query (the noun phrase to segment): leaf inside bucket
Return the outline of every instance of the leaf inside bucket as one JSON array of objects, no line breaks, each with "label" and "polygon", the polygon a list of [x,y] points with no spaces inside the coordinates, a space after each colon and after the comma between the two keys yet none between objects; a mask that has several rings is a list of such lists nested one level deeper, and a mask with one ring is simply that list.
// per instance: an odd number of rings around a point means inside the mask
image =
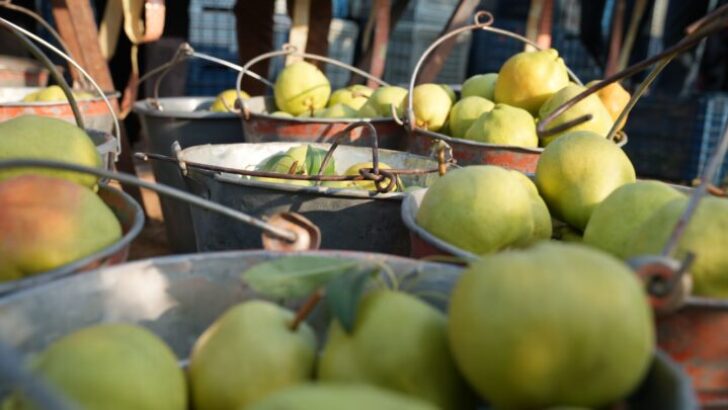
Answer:
[{"label": "leaf inside bucket", "polygon": [[332,279],[327,285],[325,295],[327,305],[333,317],[337,319],[347,333],[352,333],[355,322],[357,310],[359,302],[370,279],[380,272],[380,268],[376,266],[360,266],[353,267],[346,272]]},{"label": "leaf inside bucket", "polygon": [[242,279],[248,283],[255,291],[267,297],[284,299],[305,297],[337,275],[347,271],[356,266],[359,262],[353,260],[316,256],[307,256],[302,255],[283,257],[256,265],[241,274]]},{"label": "leaf inside bucket", "polygon": [[[306,157],[306,163],[308,175],[317,175],[322,163],[327,153],[327,151],[323,149],[316,148],[309,146]],[[332,156],[323,171],[322,175],[335,175],[335,160],[333,156]]]}]

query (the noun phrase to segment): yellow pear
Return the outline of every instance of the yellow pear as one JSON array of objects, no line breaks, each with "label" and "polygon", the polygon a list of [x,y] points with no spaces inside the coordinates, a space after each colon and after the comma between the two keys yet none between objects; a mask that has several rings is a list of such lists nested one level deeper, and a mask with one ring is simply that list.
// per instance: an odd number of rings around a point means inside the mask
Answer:
[{"label": "yellow pear", "polygon": [[[553,141],[568,132],[573,131],[590,131],[602,136],[605,138],[612,126],[614,122],[611,115],[597,95],[592,94],[576,104],[554,119],[548,126],[550,128],[560,125],[586,114],[591,114],[592,118],[587,121],[562,132],[550,135],[546,137],[542,140],[542,145],[546,146]],[[586,87],[580,86],[576,84],[570,84],[557,92],[542,106],[539,112],[540,119],[544,118],[564,103],[586,90]]]},{"label": "yellow pear", "polygon": [[[608,85],[597,92],[598,96],[610,114],[615,122],[627,105],[631,97],[629,93],[622,86],[619,82],[615,82]],[[621,130],[625,125],[627,118],[626,116],[619,126]],[[587,84],[586,86],[589,87],[599,82],[598,79]]]},{"label": "yellow pear", "polygon": [[117,241],[122,235],[121,226],[116,216],[96,194],[86,187],[63,179],[39,175],[24,175],[0,181],[0,266],[0,281],[12,280],[54,269],[90,255]]},{"label": "yellow pear", "polygon": [[351,86],[334,91],[331,95],[328,105],[330,107],[339,104],[344,104],[357,111],[366,103],[374,91],[373,89],[363,85],[356,84]]},{"label": "yellow pear", "polygon": [[554,48],[542,51],[526,52],[518,53],[507,60],[500,69],[495,86],[494,97],[496,103],[503,103],[525,109],[535,116],[538,114],[539,109],[543,103],[559,90],[569,84],[568,72],[564,63]]},{"label": "yellow pear", "polygon": [[317,109],[324,108],[328,101],[331,91],[330,83],[324,74],[313,64],[303,61],[298,61],[286,66],[279,75],[274,86],[274,96],[277,107],[281,110],[297,116],[306,112],[312,113]]},{"label": "yellow pear", "polygon": [[[413,108],[416,127],[431,131],[439,131],[447,121],[452,103],[451,97],[448,93],[441,85],[429,83],[416,86],[413,91]],[[407,103],[407,97],[402,101],[401,109],[404,113]]]},{"label": "yellow pear", "polygon": [[519,146],[534,148],[538,146],[538,138],[533,117],[525,110],[504,104],[496,104],[493,109],[483,114],[475,120],[465,133],[465,139],[494,144]]},{"label": "yellow pear", "polygon": [[[210,108],[210,111],[215,112],[229,112],[235,109],[235,105],[238,98],[237,89],[230,89],[224,91],[217,95],[217,96]],[[243,91],[240,91],[241,99],[248,99],[251,97]]]},{"label": "yellow pear", "polygon": [[498,77],[498,73],[488,73],[486,74],[476,75],[469,78],[463,83],[461,93],[463,99],[470,96],[478,96],[489,100],[494,101],[495,84]]},{"label": "yellow pear", "polygon": [[[466,133],[473,123],[483,114],[493,109],[495,105],[490,101],[484,98],[476,96],[464,97],[451,108],[449,116],[448,124],[450,131],[450,135],[456,138],[464,138]],[[442,128],[440,132],[444,133]]]}]

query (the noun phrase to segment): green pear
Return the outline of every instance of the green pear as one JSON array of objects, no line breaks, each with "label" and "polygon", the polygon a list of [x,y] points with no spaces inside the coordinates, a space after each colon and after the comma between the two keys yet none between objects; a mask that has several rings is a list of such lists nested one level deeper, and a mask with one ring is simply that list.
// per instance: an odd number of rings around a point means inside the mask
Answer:
[{"label": "green pear", "polygon": [[279,109],[296,116],[305,112],[313,113],[317,109],[325,107],[329,98],[331,91],[330,83],[324,74],[314,65],[304,61],[297,61],[285,67],[279,75],[274,86],[274,95],[276,104]]},{"label": "green pear", "polygon": [[565,64],[554,48],[542,51],[522,52],[514,55],[505,62],[499,71],[497,80],[495,84],[494,97],[496,103],[503,103],[525,109],[535,116],[537,115],[540,107],[554,94],[569,84],[569,77]]},{"label": "green pear", "polygon": [[440,84],[440,85],[446,92],[450,98],[452,104],[454,104],[458,101],[457,96],[452,87],[446,84]]},{"label": "green pear", "polygon": [[624,185],[618,188],[602,201],[594,210],[584,231],[584,243],[600,249],[620,258],[625,258],[628,253],[628,246],[629,242],[641,225],[660,208],[675,199],[685,197],[680,192],[666,184],[658,181],[637,181],[637,182]]},{"label": "green pear", "polygon": [[339,89],[333,92],[328,103],[329,107],[339,104],[344,104],[357,111],[366,103],[374,91],[374,90],[366,86],[357,84],[345,88]]},{"label": "green pear", "polygon": [[[85,131],[72,124],[62,120],[50,117],[33,115],[24,115],[0,123],[0,160],[23,158],[34,159],[44,159],[65,162],[96,168],[101,167],[101,158],[94,143]],[[0,180],[29,173],[58,177],[90,187],[95,187],[98,178],[92,175],[66,171],[39,168],[20,168],[0,171]]]},{"label": "green pear", "polygon": [[[689,269],[693,280],[693,291],[694,295],[723,299],[728,298],[728,255],[725,251],[728,247],[728,199],[713,197],[707,197],[702,199],[678,244],[674,257],[678,260],[683,260],[690,251],[697,257]],[[628,244],[626,253],[628,257],[660,254],[680,217],[686,208],[688,199],[684,197],[675,199],[655,211],[637,230]]]},{"label": "green pear", "polygon": [[492,101],[494,100],[495,84],[498,77],[498,73],[486,73],[488,74],[475,75],[467,79],[462,85],[461,94],[462,98],[473,96],[478,96],[486,99]]},{"label": "green pear", "polygon": [[449,311],[448,332],[453,354],[460,370],[477,392],[495,408],[510,409],[540,409],[558,405],[604,408],[628,395],[644,378],[652,359],[655,340],[652,313],[641,282],[627,266],[614,257],[583,245],[545,241],[524,250],[512,250],[482,257],[463,272],[451,293]]},{"label": "green pear", "polygon": [[[416,127],[436,132],[440,130],[447,120],[452,104],[450,97],[443,87],[437,84],[428,83],[416,86],[413,91],[413,108]],[[402,102],[400,108],[403,113],[406,109],[408,102],[406,97]]]},{"label": "green pear", "polygon": [[320,115],[321,118],[358,118],[358,113],[356,110],[345,104],[335,104],[324,110]]},{"label": "green pear", "polygon": [[337,321],[332,322],[318,366],[318,379],[327,382],[365,383],[393,390],[428,401],[445,410],[470,408],[473,404],[467,387],[459,374],[451,357],[446,334],[447,320],[444,314],[413,296],[401,292],[386,290],[378,290],[367,295],[360,301],[353,330],[348,334]]},{"label": "green pear", "polygon": [[213,323],[200,337],[195,344],[190,357],[189,376],[194,408],[198,410],[215,409],[240,409],[277,391],[312,379],[316,354],[316,339],[312,329],[306,323],[301,323],[296,330],[289,329],[295,313],[269,302],[258,300],[252,300],[232,307]]},{"label": "green pear", "polygon": [[312,111],[314,112],[308,111],[303,112],[296,116],[298,118],[322,118],[323,115],[326,111],[326,107],[320,107],[322,108],[317,108]]},{"label": "green pear", "polygon": [[[554,119],[548,126],[550,128],[556,127],[586,114],[591,114],[592,118],[587,121],[562,132],[550,135],[544,138],[542,142],[543,146],[547,145],[557,138],[570,131],[590,131],[605,137],[614,123],[610,113],[596,94],[592,94],[576,104]],[[564,103],[579,94],[587,88],[574,84],[570,84],[560,90],[545,102],[539,111],[540,119],[544,118]]]},{"label": "green pear", "polygon": [[272,116],[288,118],[292,118],[295,117],[291,114],[284,111],[275,111],[270,114]]},{"label": "green pear", "polygon": [[[41,376],[79,408],[90,410],[184,410],[188,408],[185,378],[174,354],[164,342],[148,330],[139,326],[124,324],[103,324],[80,329],[57,340],[31,361],[33,371]],[[4,408],[16,410],[36,408],[18,394],[12,397]]]},{"label": "green pear", "polygon": [[531,199],[532,213],[534,224],[533,232],[531,236],[524,241],[524,246],[540,240],[546,240],[552,237],[552,220],[546,204],[539,194],[536,186],[533,181],[524,174],[516,170],[510,170],[527,190]]},{"label": "green pear", "polygon": [[557,139],[546,147],[540,157],[536,168],[536,184],[542,197],[546,202],[553,216],[581,230],[585,228],[594,208],[620,186],[637,181],[633,165],[622,149],[612,142],[597,134],[587,131],[572,131]]},{"label": "green pear", "polygon": [[449,125],[452,136],[456,138],[464,138],[467,131],[474,122],[483,114],[493,109],[495,105],[490,101],[484,98],[475,96],[469,96],[462,99],[454,104],[449,114]]},{"label": "green pear", "polygon": [[504,104],[496,104],[494,108],[478,117],[467,130],[464,136],[465,139],[494,144],[516,146],[534,148],[538,146],[538,137],[536,131],[536,126],[533,118],[528,111],[515,107]]},{"label": "green pear", "polygon": [[122,235],[121,225],[112,210],[89,188],[66,180],[42,175],[24,175],[0,181],[0,230],[3,238],[0,242],[0,282],[18,279],[31,275],[48,271],[89,256],[118,241]]},{"label": "green pear", "polygon": [[534,232],[534,222],[531,196],[518,177],[507,170],[496,166],[470,166],[450,171],[431,185],[425,194],[416,217],[417,224],[437,237],[453,245],[476,254],[483,254],[497,251],[527,240]]},{"label": "green pear", "polygon": [[436,410],[436,407],[427,402],[388,390],[365,384],[311,383],[293,387],[273,394],[247,408],[247,410],[373,410]]},{"label": "green pear", "polygon": [[372,93],[367,102],[359,109],[359,118],[387,118],[392,117],[392,105],[398,110],[407,95],[407,90],[401,87],[391,86],[381,86]]},{"label": "green pear", "polygon": [[[235,107],[236,102],[238,98],[237,89],[228,89],[218,94],[216,98],[210,107],[210,112],[228,112],[232,111]],[[251,97],[243,91],[240,91],[241,99],[248,99]]]},{"label": "green pear", "polygon": [[25,102],[46,102],[67,101],[67,98],[63,90],[60,86],[56,85],[50,86],[39,90],[26,96],[23,100]]}]

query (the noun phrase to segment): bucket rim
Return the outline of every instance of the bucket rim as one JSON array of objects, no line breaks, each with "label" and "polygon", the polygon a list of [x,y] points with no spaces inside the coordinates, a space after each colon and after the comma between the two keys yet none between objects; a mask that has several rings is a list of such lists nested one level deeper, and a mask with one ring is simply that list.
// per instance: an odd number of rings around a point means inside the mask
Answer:
[{"label": "bucket rim", "polygon": [[[464,146],[481,149],[491,149],[506,150],[527,153],[540,154],[544,151],[544,147],[532,148],[511,145],[487,143],[452,137],[447,135],[417,128],[411,131],[409,134],[414,136],[437,140],[441,140],[452,146]],[[628,143],[628,136],[624,131],[622,134],[623,138],[619,140],[616,144],[618,147],[622,147]]]},{"label": "bucket rim", "polygon": [[133,240],[137,237],[143,228],[145,221],[144,213],[140,205],[130,196],[124,192],[116,188],[106,185],[99,185],[99,192],[104,191],[118,198],[133,209],[134,217],[133,221],[127,232],[118,240],[94,253],[83,258],[52,270],[32,275],[21,279],[5,282],[0,282],[0,300],[5,299],[9,295],[13,295],[23,290],[33,289],[79,272],[86,266],[95,261],[111,256],[129,246]]},{"label": "bucket rim", "polygon": [[[236,175],[226,174],[218,172],[192,168],[190,166],[188,173],[200,173],[213,178],[219,182],[284,192],[318,194],[323,196],[356,199],[389,200],[402,201],[406,196],[408,192],[375,193],[371,191],[359,189],[339,188],[320,186],[304,186],[285,183],[279,183],[255,180]],[[184,160],[189,153],[211,147],[264,146],[273,146],[280,145],[282,148],[302,144],[294,141],[277,141],[275,142],[247,142],[227,144],[207,144],[188,147],[182,150],[179,154],[180,159]],[[437,161],[428,157],[407,152],[380,148],[379,153],[383,152],[412,157],[431,162],[433,167],[437,166]],[[371,151],[370,147],[342,145],[338,148],[353,149]],[[328,143],[318,143],[306,143],[317,148],[329,149],[332,144]]]},{"label": "bucket rim", "polygon": [[[174,119],[186,119],[190,120],[201,119],[233,119],[237,120],[240,118],[239,114],[232,112],[215,112],[204,110],[195,111],[169,110],[157,110],[151,102],[151,97],[133,102],[132,111],[141,117],[169,118]],[[172,102],[188,99],[195,101],[196,99],[200,103],[207,103],[215,100],[216,96],[186,96],[184,97],[160,97],[158,100],[163,106],[165,101]]]},{"label": "bucket rim", "polygon": [[[22,108],[31,107],[45,107],[64,106],[69,105],[68,100],[62,100],[60,101],[30,102],[16,101],[6,101],[4,102],[0,101],[0,108],[11,108],[18,107]],[[78,104],[103,103],[104,99],[101,97],[96,95],[91,98],[78,99]],[[121,97],[121,93],[117,91],[105,91],[104,93],[107,99],[117,98]],[[46,87],[3,87],[6,88],[14,88],[23,89],[28,88],[37,89],[41,89]]]}]

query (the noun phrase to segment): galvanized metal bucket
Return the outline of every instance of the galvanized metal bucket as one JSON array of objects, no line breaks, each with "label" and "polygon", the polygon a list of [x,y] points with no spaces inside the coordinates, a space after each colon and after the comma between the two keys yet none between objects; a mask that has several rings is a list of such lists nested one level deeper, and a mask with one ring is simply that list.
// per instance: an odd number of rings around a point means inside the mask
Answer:
[{"label": "galvanized metal bucket", "polygon": [[[406,194],[398,192],[379,194],[363,190],[334,188],[319,186],[302,186],[283,183],[264,182],[238,175],[208,171],[189,167],[185,178],[190,191],[200,196],[255,216],[264,216],[279,212],[293,211],[302,214],[321,229],[322,248],[370,251],[406,255],[410,249],[407,231],[400,218],[400,204]],[[179,155],[179,160],[239,169],[253,169],[265,158],[301,144],[280,142],[198,146],[183,150]],[[254,228],[230,224],[224,217],[193,208],[192,213],[198,248],[202,251],[260,248],[262,243]],[[438,167],[436,160],[397,151],[379,150],[379,160],[395,168],[406,169]],[[334,152],[337,174],[343,174],[350,165],[372,160],[372,149],[341,145]],[[406,186],[427,186],[436,178],[437,174],[400,176]],[[330,144],[310,144],[316,148],[330,149]]]},{"label": "galvanized metal bucket", "polygon": [[[67,278],[0,299],[0,340],[24,354],[37,353],[60,337],[81,328],[106,322],[136,323],[151,330],[168,343],[178,357],[183,360],[189,356],[192,346],[202,332],[225,311],[234,305],[260,296],[240,277],[240,273],[258,263],[290,255],[262,251],[199,254],[151,259],[98,270],[79,276]],[[631,408],[658,408],[662,410],[691,410],[695,408],[694,393],[689,381],[678,367],[658,351],[650,372],[636,392],[627,400]],[[384,255],[353,252],[316,252],[308,254],[387,264],[400,280],[413,279],[408,291],[414,293],[438,292],[448,295],[461,268]],[[329,321],[318,308],[308,319],[322,341]],[[292,308],[300,306],[302,301],[287,301],[285,305]],[[432,302],[437,308],[444,309],[443,303]]]},{"label": "galvanized metal bucket", "polygon": [[[258,96],[245,100],[241,100],[241,114],[243,128],[248,142],[299,142],[303,143],[318,142],[330,142],[345,128],[355,122],[363,120],[359,118],[342,119],[308,118],[292,118],[269,115],[278,110],[273,99],[269,97]],[[238,78],[238,90],[243,79],[249,72],[249,68],[258,62],[275,57],[294,57],[311,59],[321,61],[341,67],[384,86],[389,85],[380,79],[372,76],[365,72],[349,65],[336,60],[314,54],[298,52],[295,47],[285,44],[282,50],[263,54],[250,60],[243,68]],[[368,120],[375,127],[380,140],[378,147],[388,149],[403,150],[406,145],[406,131],[392,118],[374,118]],[[354,130],[345,144],[364,146],[370,145],[366,138],[361,138],[363,130]]]},{"label": "galvanized metal bucket", "polygon": [[[210,112],[209,108],[215,97],[169,97],[135,102],[132,109],[139,117],[148,150],[152,153],[174,157],[173,143],[177,142],[182,149],[196,145],[236,143],[246,141],[237,114],[226,112]],[[163,197],[159,197],[168,240],[174,252],[185,253],[197,251],[189,204]],[[184,190],[187,188],[178,167],[173,164],[154,161],[152,167],[155,180],[160,183]]]},{"label": "galvanized metal bucket", "polygon": [[98,195],[117,217],[122,227],[122,237],[114,243],[97,252],[82,259],[50,271],[38,274],[14,281],[0,282],[0,297],[15,292],[44,284],[62,278],[101,267],[119,264],[127,260],[130,245],[133,240],[141,231],[144,225],[144,215],[140,206],[129,196],[118,189],[102,185],[99,189]]},{"label": "galvanized metal bucket", "polygon": [[48,81],[49,71],[40,63],[34,60],[6,55],[0,55],[0,87],[45,87]]}]

